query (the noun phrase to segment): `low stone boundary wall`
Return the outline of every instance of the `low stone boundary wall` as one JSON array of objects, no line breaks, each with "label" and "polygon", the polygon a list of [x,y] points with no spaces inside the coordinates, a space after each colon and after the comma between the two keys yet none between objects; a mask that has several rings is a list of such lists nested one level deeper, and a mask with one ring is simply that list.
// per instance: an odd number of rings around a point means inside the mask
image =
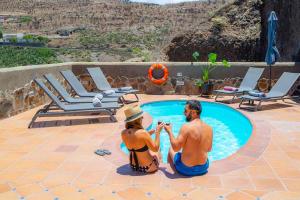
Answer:
[{"label": "low stone boundary wall", "polygon": [[[50,73],[54,74],[66,88],[70,92],[72,92],[70,87],[59,73],[60,70],[71,69],[79,78],[88,91],[95,91],[95,85],[86,71],[86,67],[101,67],[112,87],[131,86],[140,90],[140,93],[153,94],[159,95],[166,94],[175,94],[196,95],[201,93],[201,89],[195,85],[195,80],[201,76],[201,67],[208,63],[180,63],[182,62],[165,63],[168,67],[170,74],[168,81],[162,86],[158,86],[151,83],[147,76],[148,68],[153,63],[116,63],[112,62],[108,63],[71,63],[67,63],[46,65],[30,66],[0,69],[0,118],[5,118],[27,110],[43,104],[49,101],[48,97],[44,93],[33,81],[34,78],[42,78],[43,74]],[[219,67],[210,75],[214,84],[215,89],[219,89],[226,85],[238,87],[242,80],[246,72],[250,66],[259,67],[267,67],[258,84],[258,89],[265,92],[268,87],[269,68],[263,63],[232,63],[230,68]],[[274,84],[279,76],[285,71],[294,72],[300,72],[300,65],[296,63],[278,63],[273,67],[272,82]],[[178,79],[185,85],[176,85]],[[49,84],[45,81],[46,85],[53,91]],[[298,90],[295,87],[293,91]],[[178,76],[180,72],[182,76]]]}]

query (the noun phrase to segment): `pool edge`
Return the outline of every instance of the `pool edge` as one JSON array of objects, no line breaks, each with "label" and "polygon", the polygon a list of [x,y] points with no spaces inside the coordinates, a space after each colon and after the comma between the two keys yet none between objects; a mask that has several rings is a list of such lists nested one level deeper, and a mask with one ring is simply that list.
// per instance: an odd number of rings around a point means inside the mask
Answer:
[{"label": "pool edge", "polygon": [[[252,132],[246,144],[240,148],[237,152],[223,159],[214,161],[209,170],[208,174],[213,175],[223,174],[246,167],[258,159],[268,145],[271,138],[271,129],[269,124],[266,124],[266,121],[262,120],[256,120],[252,119],[249,115],[231,106],[216,102],[205,101],[201,100],[201,102],[213,103],[225,106],[230,108],[236,111],[248,119],[252,126]],[[128,164],[128,156],[121,150],[120,146],[122,141],[119,136],[117,140],[113,137],[108,139],[107,143],[114,144],[114,151],[118,154],[117,159],[111,159],[107,156],[106,159],[117,165],[121,165]],[[146,101],[139,106],[155,102],[168,101],[185,101],[189,99],[171,99],[169,100]],[[147,113],[150,118],[145,127],[149,127],[152,123],[152,117]],[[164,167],[168,166],[168,164],[160,162],[160,166]]]}]

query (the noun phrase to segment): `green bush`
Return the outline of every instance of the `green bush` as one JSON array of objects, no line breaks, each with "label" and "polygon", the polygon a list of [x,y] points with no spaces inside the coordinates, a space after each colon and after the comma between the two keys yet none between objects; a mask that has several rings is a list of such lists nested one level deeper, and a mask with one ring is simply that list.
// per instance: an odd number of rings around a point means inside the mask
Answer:
[{"label": "green bush", "polygon": [[21,16],[19,19],[20,23],[28,23],[32,21],[32,17],[30,16]]},{"label": "green bush", "polygon": [[81,61],[85,62],[89,62],[93,61],[91,59],[91,51],[87,50],[83,50],[67,49],[62,48],[60,49],[59,50],[59,54],[63,55],[64,56],[68,57],[72,59],[72,61],[76,61],[80,62]]},{"label": "green bush", "polygon": [[0,68],[10,67],[21,66],[29,65],[44,64],[56,63],[59,62],[55,53],[52,49],[44,48],[34,48],[22,47],[18,47],[2,46],[4,47],[0,47]]},{"label": "green bush", "polygon": [[144,63],[145,62],[149,62],[150,61],[150,57],[151,55],[149,51],[147,50],[143,50],[139,48],[135,47],[136,48],[132,48],[132,53],[137,56],[143,58]]},{"label": "green bush", "polygon": [[33,41],[33,35],[26,35],[22,38],[25,40],[27,41],[25,42],[29,42]]},{"label": "green bush", "polygon": [[107,47],[113,45],[119,45],[124,44],[130,47],[135,47],[139,46],[140,47],[142,46],[148,48],[146,49],[151,49],[155,47],[157,44],[163,40],[163,37],[169,33],[169,26],[165,25],[164,26],[157,28],[154,30],[146,32],[143,32],[137,33],[130,30],[122,31],[113,31],[105,33],[100,33],[96,31],[90,30],[82,31],[79,36],[79,43],[84,46],[87,47]]},{"label": "green bush", "polygon": [[49,42],[49,39],[47,37],[41,36],[37,36],[37,40],[40,42],[45,44]]},{"label": "green bush", "polygon": [[29,35],[26,35],[22,38],[25,40],[27,41],[25,42],[37,42],[45,44],[49,42],[49,39],[47,37],[39,36],[32,35],[28,34]]},{"label": "green bush", "polygon": [[12,43],[17,43],[18,41],[17,37],[13,37],[8,40]]}]

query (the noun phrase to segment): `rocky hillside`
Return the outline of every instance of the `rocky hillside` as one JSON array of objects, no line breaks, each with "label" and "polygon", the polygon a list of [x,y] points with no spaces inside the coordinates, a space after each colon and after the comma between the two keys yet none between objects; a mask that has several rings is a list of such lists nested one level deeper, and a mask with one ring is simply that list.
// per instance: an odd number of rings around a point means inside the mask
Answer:
[{"label": "rocky hillside", "polygon": [[[17,32],[41,34],[51,37],[51,41],[47,47],[70,49],[80,49],[80,51],[73,52],[65,51],[61,52],[57,51],[61,59],[65,61],[138,61],[167,60],[165,54],[162,50],[177,35],[189,30],[198,30],[203,29],[203,25],[215,11],[226,4],[229,0],[217,0],[189,2],[176,4],[162,5],[139,3],[132,3],[122,0],[12,0],[8,1],[0,1],[0,19],[4,17],[3,29],[5,33]],[[61,38],[57,38],[55,34],[68,32],[71,30],[78,30],[68,37]]]},{"label": "rocky hillside", "polygon": [[201,60],[206,61],[208,53],[212,52],[216,52],[220,57],[225,58],[231,61],[255,61],[260,59],[260,43],[261,23],[260,10],[263,3],[259,0],[237,0],[222,8],[213,15],[208,21],[206,26],[208,29],[201,30],[193,32],[191,31],[185,33],[174,38],[166,50],[166,53],[171,61],[192,61],[192,52],[197,51],[200,53]]},{"label": "rocky hillside", "polygon": [[170,45],[166,49],[166,53],[170,61],[191,61],[193,51],[199,51],[201,55],[201,60],[206,61],[208,52],[214,52],[218,53],[219,57],[226,58],[232,61],[264,61],[267,45],[267,19],[270,13],[273,9],[277,13],[279,21],[277,35],[277,45],[281,55],[280,61],[300,61],[300,9],[300,0],[235,0],[234,2],[220,9],[213,17],[208,20],[207,24],[208,30],[204,29],[199,31],[189,31],[177,36],[172,40]]},{"label": "rocky hillside", "polygon": [[[266,37],[267,29],[267,17],[271,10],[275,10],[279,18],[278,41],[278,47],[281,54],[281,61],[300,61],[300,0],[212,0],[204,2],[191,2],[168,5],[161,5],[137,3],[129,3],[123,0],[12,0],[8,1],[0,1],[0,26],[2,17],[4,16],[3,30],[7,32],[17,32],[38,33],[48,35],[52,35],[62,30],[86,29],[82,32],[77,32],[67,38],[59,39],[52,38],[49,47],[67,48],[72,47],[86,50],[88,52],[72,52],[73,56],[65,50],[60,55],[64,61],[74,61],[74,57],[82,61],[124,61],[128,60],[137,61],[166,60],[175,61],[191,61],[193,52],[198,50],[202,61],[206,61],[208,52],[216,52],[220,58],[225,58],[231,61],[263,61],[267,43]],[[89,52],[92,48],[96,52]]]},{"label": "rocky hillside", "polygon": [[114,30],[141,29],[153,29],[153,27],[169,26],[172,33],[177,33],[184,30],[197,28],[200,24],[207,20],[208,15],[221,6],[227,1],[223,0],[218,0],[213,3],[201,2],[191,2],[167,5],[163,5],[136,3],[129,3],[119,0],[13,0],[9,1],[0,1],[0,13],[22,13],[32,19],[23,23],[18,20],[12,20],[5,24],[8,29],[22,31],[52,33],[59,29],[66,27],[84,27],[93,29],[102,32],[106,32]]}]

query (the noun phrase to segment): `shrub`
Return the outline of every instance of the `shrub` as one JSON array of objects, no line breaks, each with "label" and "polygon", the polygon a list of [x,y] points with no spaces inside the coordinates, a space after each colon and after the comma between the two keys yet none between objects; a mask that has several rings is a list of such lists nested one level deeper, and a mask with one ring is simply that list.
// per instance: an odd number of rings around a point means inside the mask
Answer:
[{"label": "shrub", "polygon": [[81,31],[80,35],[79,36],[79,43],[84,46],[87,47],[91,47],[95,46],[102,47],[106,47],[109,45],[113,45],[115,44],[122,45],[124,44],[130,47],[144,46],[150,49],[154,48],[157,43],[163,41],[164,36],[168,34],[170,29],[168,25],[164,25],[164,26],[156,28],[156,29],[151,31],[145,32],[136,33],[131,30],[121,31],[113,31],[105,33],[101,33],[91,30]]},{"label": "shrub", "polygon": [[144,62],[148,62],[150,61],[150,57],[151,55],[149,51],[147,50],[143,50],[137,47],[133,48],[132,49],[132,53],[136,55],[137,56],[142,58]]},{"label": "shrub", "polygon": [[22,38],[25,40],[27,41],[25,42],[29,42],[33,41],[33,35],[32,35],[28,34],[30,35],[26,35]]},{"label": "shrub", "polygon": [[8,40],[12,43],[17,43],[18,41],[17,37],[13,37]]},{"label": "shrub", "polygon": [[30,16],[22,16],[19,18],[21,24],[22,23],[27,23],[32,21],[32,17]]},{"label": "shrub", "polygon": [[1,47],[0,48],[0,68],[8,67],[23,66],[27,65],[44,64],[56,63],[60,61],[57,58],[56,53],[52,49],[46,48],[39,48],[17,47],[3,46]]},{"label": "shrub", "polygon": [[46,37],[40,36],[36,36],[28,34],[29,35],[26,35],[22,38],[25,40],[27,41],[25,42],[37,42],[45,44],[49,42],[49,39]]},{"label": "shrub", "polygon": [[49,42],[49,39],[47,37],[41,36],[37,36],[37,40],[40,42],[45,44]]},{"label": "shrub", "polygon": [[227,18],[225,17],[215,17],[211,19],[211,20],[213,24],[212,28],[219,31],[222,31],[227,24]]}]

